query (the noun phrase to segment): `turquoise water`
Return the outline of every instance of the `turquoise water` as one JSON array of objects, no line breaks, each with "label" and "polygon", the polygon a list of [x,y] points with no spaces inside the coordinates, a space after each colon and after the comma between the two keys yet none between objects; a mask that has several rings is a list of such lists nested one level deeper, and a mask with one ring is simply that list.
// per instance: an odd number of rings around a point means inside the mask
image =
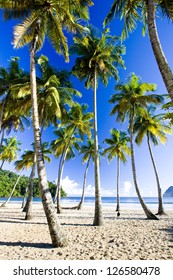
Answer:
[{"label": "turquoise water", "polygon": [[[137,197],[121,197],[120,199],[121,207],[126,208],[134,207],[137,208],[141,208],[139,201]],[[102,197],[102,202],[103,206],[108,206],[112,207],[116,205],[116,198],[114,197]],[[158,201],[157,197],[144,197],[144,200],[147,205],[153,208],[156,208],[158,203]],[[62,198],[62,203],[66,204],[70,204],[75,205],[80,202],[80,197],[65,197],[67,198]],[[163,199],[165,209],[173,209],[173,197],[168,197]],[[94,205],[95,200],[94,197],[86,197],[84,203],[87,205]],[[10,202],[11,203],[21,203],[23,199],[21,198],[12,198]],[[34,198],[34,202],[37,203],[41,202],[41,199],[39,198]],[[0,198],[0,203],[1,203],[7,199],[4,198]]]}]

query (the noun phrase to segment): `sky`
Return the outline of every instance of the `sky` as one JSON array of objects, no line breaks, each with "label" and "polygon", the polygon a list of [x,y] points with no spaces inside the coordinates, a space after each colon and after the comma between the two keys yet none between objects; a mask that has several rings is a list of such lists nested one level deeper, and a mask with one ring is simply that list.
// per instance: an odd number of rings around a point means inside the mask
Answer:
[{"label": "sky", "polygon": [[[142,36],[142,24],[139,22],[137,29],[131,34],[124,43],[126,47],[126,53],[123,57],[125,62],[126,70],[122,69],[119,70],[120,81],[124,81],[130,73],[134,72],[136,75],[141,77],[144,82],[153,83],[157,84],[157,94],[163,94],[167,93],[155,60],[147,33],[145,37]],[[98,130],[99,144],[104,148],[108,147],[103,142],[104,139],[110,137],[110,129],[114,128],[123,130],[127,127],[116,122],[115,117],[110,116],[112,105],[108,103],[111,95],[115,93],[114,88],[116,84],[115,80],[110,79],[108,86],[106,88],[100,83],[97,90],[98,108]],[[135,146],[135,155],[138,181],[141,193],[144,197],[151,196],[157,196],[156,182],[146,142],[146,139],[140,147]],[[29,72],[29,57],[28,46],[18,50],[14,49],[12,43],[12,37],[13,26],[18,22],[14,21],[4,21],[2,17],[2,13],[0,13],[0,36],[1,40],[0,47],[0,66],[7,67],[10,57],[15,56],[20,56],[20,66]],[[163,193],[169,186],[173,185],[172,159],[173,149],[173,136],[169,135],[167,144],[153,147],[153,151],[158,171]],[[62,185],[68,196],[75,195],[81,196],[82,191],[82,187],[85,165],[81,165],[81,157],[76,156],[76,158],[67,162],[64,169]],[[101,162],[100,170],[101,178],[101,192],[102,196],[115,196],[116,192],[116,159],[112,160],[110,164],[105,157]],[[171,68],[173,71],[173,40],[170,34],[173,34],[173,24],[165,19],[158,18],[157,24],[160,40],[166,57]],[[126,165],[121,165],[120,196],[136,196],[132,175],[130,158],[129,157]],[[113,0],[102,1],[101,6],[99,0],[94,0],[94,5],[90,9],[90,22],[101,30],[103,21],[111,6]],[[59,69],[71,69],[75,61],[75,57],[70,57],[70,63],[65,63],[63,57],[58,55],[46,39],[43,49],[38,53],[48,56],[50,63]],[[79,102],[88,104],[90,112],[93,108],[92,103],[92,90],[86,90],[83,83],[79,82],[77,78],[73,78],[73,86],[82,93],[82,97]],[[26,149],[30,149],[30,145],[33,141],[33,135],[32,128],[26,128],[25,133],[11,133],[10,136],[16,135],[18,139],[22,142],[21,149],[21,153]],[[58,166],[59,161],[52,156],[52,160],[51,164],[46,164],[46,169],[48,180],[53,181],[57,180]],[[94,195],[94,167],[91,162],[88,174],[87,183],[86,196]],[[113,20],[109,27],[112,35],[120,36],[123,23],[117,20]],[[52,127],[43,132],[43,141],[51,141],[55,138]],[[14,171],[14,164],[4,164],[4,169],[6,169]],[[24,172],[27,176],[30,171]]]}]

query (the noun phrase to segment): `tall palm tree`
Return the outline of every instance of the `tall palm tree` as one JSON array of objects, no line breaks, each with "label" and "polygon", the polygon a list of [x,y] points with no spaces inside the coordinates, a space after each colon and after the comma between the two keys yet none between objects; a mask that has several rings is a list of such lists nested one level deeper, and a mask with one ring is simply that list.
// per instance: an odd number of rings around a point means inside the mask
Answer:
[{"label": "tall palm tree", "polygon": [[158,210],[157,215],[161,215],[165,214],[163,205],[162,192],[160,184],[160,181],[155,162],[151,146],[151,142],[155,145],[159,145],[158,141],[160,141],[164,145],[167,141],[166,133],[171,133],[172,131],[169,125],[164,124],[163,120],[165,116],[165,114],[154,115],[155,107],[151,106],[150,106],[146,112],[141,116],[137,116],[134,126],[134,132],[136,132],[137,133],[135,141],[139,145],[141,144],[145,136],[147,137],[147,142],[149,151],[153,166],[155,174],[157,184],[158,198],[159,201],[158,206]]},{"label": "tall palm tree", "polygon": [[[74,2],[62,0],[51,0],[43,1],[45,0],[37,1],[35,0],[32,5],[31,1],[24,1],[21,5],[21,1],[15,1],[15,3],[19,4],[19,8],[23,9],[22,5],[24,5],[26,9],[31,9],[31,14],[20,24],[15,27],[14,34],[14,47],[19,48],[30,43],[30,75],[31,89],[32,109],[33,131],[34,129],[35,148],[37,159],[37,163],[39,182],[43,205],[48,223],[50,233],[53,245],[56,247],[60,246],[64,246],[67,242],[59,223],[58,223],[56,215],[48,185],[43,157],[41,150],[41,146],[40,131],[38,110],[37,97],[36,75],[35,58],[36,52],[42,47],[46,34],[58,53],[62,53],[68,62],[68,49],[67,38],[64,32],[64,28],[74,32],[77,30],[83,30],[83,28],[77,21],[79,18],[88,19],[88,13],[87,6],[93,3],[89,0],[78,0]],[[15,11],[14,5],[12,5],[10,10]]]},{"label": "tall palm tree", "polygon": [[165,85],[170,96],[173,102],[173,74],[169,66],[163,51],[159,38],[155,20],[157,13],[156,15],[157,10],[161,11],[163,16],[166,16],[169,20],[173,21],[173,4],[172,0],[139,0],[132,1],[130,0],[114,0],[111,9],[104,22],[106,24],[111,21],[114,16],[119,16],[124,19],[124,26],[122,36],[123,40],[127,37],[128,33],[133,31],[137,25],[137,21],[142,21],[144,25],[143,32],[144,34],[147,26],[150,40],[154,55]]},{"label": "tall palm tree", "polygon": [[[75,134],[71,135],[66,129],[61,128],[61,130],[55,132],[56,134],[59,138],[53,141],[52,142],[52,149],[54,150],[56,158],[57,157],[61,156],[60,157],[58,172],[58,176],[57,183],[56,191],[54,199],[54,201],[55,203],[57,199],[57,213],[61,213],[61,205],[60,201],[61,195],[61,184],[62,178],[65,162],[66,161],[75,157],[74,147],[77,150],[79,150],[79,144],[78,144],[81,139],[76,137],[76,135]],[[61,155],[60,153],[61,150]]]},{"label": "tall palm tree", "polygon": [[112,37],[109,33],[109,30],[105,30],[100,36],[96,33],[96,29],[90,26],[89,25],[90,33],[85,36],[79,37],[74,38],[74,44],[71,49],[71,52],[79,56],[76,60],[75,65],[73,68],[73,73],[81,80],[85,80],[85,86],[88,88],[92,87],[93,93],[93,99],[94,121],[94,134],[95,156],[95,196],[95,211],[94,220],[93,224],[98,226],[103,224],[103,219],[101,202],[100,187],[100,174],[99,165],[98,142],[97,115],[97,88],[99,78],[106,86],[108,83],[108,78],[111,77],[118,79],[118,73],[117,66],[123,66],[123,61],[121,56],[124,52],[124,48],[118,44],[118,40],[116,36]]},{"label": "tall palm tree", "polygon": [[136,192],[142,207],[148,219],[158,219],[148,208],[145,203],[142,197],[139,189],[137,180],[136,171],[134,152],[134,145],[133,141],[134,135],[134,118],[139,114],[143,114],[143,108],[146,108],[148,104],[152,103],[157,104],[163,100],[162,96],[154,94],[150,94],[144,95],[148,92],[156,90],[156,84],[150,84],[141,82],[139,78],[133,72],[126,83],[122,83],[118,84],[115,88],[119,93],[114,94],[110,99],[110,103],[117,103],[114,107],[111,112],[111,116],[117,113],[117,120],[121,121],[121,122],[125,121],[127,116],[129,122],[130,140],[131,155],[132,171]]},{"label": "tall palm tree", "polygon": [[9,162],[9,163],[17,158],[17,152],[21,150],[20,149],[18,146],[22,143],[19,141],[18,141],[16,137],[11,137],[7,139],[5,138],[4,137],[3,142],[6,144],[2,144],[2,146],[0,148],[0,159],[2,162],[0,167],[0,171],[1,170],[5,161]]},{"label": "tall palm tree", "polygon": [[[66,117],[61,121],[61,125],[65,125],[65,128],[59,129],[56,133],[58,137],[58,139],[52,142],[52,147],[55,152],[56,157],[60,156],[59,167],[56,193],[54,198],[54,202],[55,202],[58,195],[57,204],[57,212],[59,213],[61,212],[60,201],[60,197],[61,179],[65,161],[68,156],[74,156],[71,152],[71,148],[75,143],[76,147],[75,148],[79,150],[79,146],[78,146],[77,142],[82,141],[85,135],[86,135],[91,138],[91,130],[92,126],[91,121],[93,114],[87,111],[88,106],[87,106],[83,104],[81,105],[76,103],[69,111],[66,115]],[[79,135],[79,138],[76,138],[76,135]]]},{"label": "tall palm tree", "polygon": [[130,153],[130,149],[127,144],[130,140],[130,139],[126,132],[117,130],[115,129],[111,129],[110,134],[111,134],[111,138],[107,138],[103,141],[110,146],[104,150],[103,155],[109,154],[108,155],[108,159],[110,162],[113,158],[117,157],[117,201],[117,205],[116,210],[118,213],[119,216],[120,208],[120,196],[119,192],[120,184],[120,162],[126,163],[127,159],[126,158],[126,154],[128,155],[132,154]]}]

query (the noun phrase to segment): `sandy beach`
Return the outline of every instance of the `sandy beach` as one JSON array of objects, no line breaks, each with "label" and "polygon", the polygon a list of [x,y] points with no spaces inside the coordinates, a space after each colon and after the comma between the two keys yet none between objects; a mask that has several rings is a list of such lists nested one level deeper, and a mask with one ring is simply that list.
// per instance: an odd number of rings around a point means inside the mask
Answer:
[{"label": "sandy beach", "polygon": [[44,212],[41,204],[34,204],[34,217],[32,221],[24,221],[25,214],[21,212],[21,204],[9,204],[8,208],[0,208],[0,260],[79,260],[168,260],[173,259],[173,210],[167,210],[168,215],[160,218],[160,221],[154,221],[146,220],[142,210],[135,210],[123,209],[120,216],[117,220],[115,209],[111,207],[103,207],[103,212],[105,220],[105,225],[101,227],[92,227],[94,211],[94,207],[90,206],[84,206],[83,210],[64,210],[62,214],[58,216],[68,240],[68,246],[63,248],[54,248],[52,247]]}]

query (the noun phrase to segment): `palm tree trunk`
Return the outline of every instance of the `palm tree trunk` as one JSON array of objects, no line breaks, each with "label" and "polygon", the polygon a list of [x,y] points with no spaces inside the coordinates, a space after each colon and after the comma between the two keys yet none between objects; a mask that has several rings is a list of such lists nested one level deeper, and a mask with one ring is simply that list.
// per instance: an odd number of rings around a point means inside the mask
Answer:
[{"label": "palm tree trunk", "polygon": [[148,132],[147,133],[147,142],[151,158],[155,174],[156,178],[158,193],[158,211],[157,215],[163,215],[165,214],[163,205],[162,192],[160,184],[160,182],[156,166],[153,155],[150,143]]},{"label": "palm tree trunk", "polygon": [[97,120],[97,90],[96,92],[97,84],[97,75],[96,70],[95,68],[94,79],[94,91],[93,98],[94,116],[94,158],[95,177],[95,211],[93,225],[98,226],[102,226],[103,224],[102,203],[101,201],[100,188],[100,172],[99,163],[98,144],[98,139]]},{"label": "palm tree trunk", "polygon": [[2,170],[2,168],[5,162],[5,160],[2,160],[1,167],[0,165],[0,170]]},{"label": "palm tree trunk", "polygon": [[58,175],[56,190],[55,195],[53,201],[55,203],[57,199],[58,193],[58,188],[59,184],[58,181],[61,179],[59,179],[61,171],[62,161],[64,156],[64,152],[63,152],[60,158],[58,170]]},{"label": "palm tree trunk", "polygon": [[30,182],[30,177],[29,180],[28,184],[25,189],[24,196],[23,194],[23,199],[21,208],[23,209],[23,212],[27,212],[25,211],[24,210],[26,203],[26,197],[28,190],[28,186]]},{"label": "palm tree trunk", "polygon": [[54,199],[54,203],[55,203],[57,198],[57,213],[60,214],[61,212],[61,200],[60,202],[61,196],[61,186],[62,176],[64,168],[66,158],[68,151],[70,145],[71,139],[76,129],[76,127],[74,127],[73,131],[66,146],[65,146],[64,150],[60,159],[58,174],[58,178],[57,183],[56,191]]},{"label": "palm tree trunk", "polygon": [[6,206],[10,200],[13,195],[13,194],[18,183],[21,177],[22,173],[24,169],[25,168],[23,168],[20,173],[15,184],[14,185],[10,195],[6,201],[2,204],[1,205],[0,207],[6,207]]},{"label": "palm tree trunk", "polygon": [[[33,41],[30,51],[30,75],[31,89],[32,111],[32,115],[34,135],[35,150],[37,158],[37,165],[39,181],[39,185],[42,199],[43,206],[47,220],[51,238],[53,246],[57,247],[64,246],[68,243],[65,237],[59,222],[58,222],[55,210],[52,199],[51,194],[49,190],[43,156],[41,148],[41,144],[40,129],[38,111],[37,95],[36,78],[36,71],[35,60],[36,50],[38,38],[38,31],[36,30],[35,38]],[[40,23],[38,20],[38,29],[40,29]]]},{"label": "palm tree trunk", "polygon": [[150,40],[155,57],[161,74],[166,87],[168,92],[170,96],[172,101],[173,101],[173,74],[170,68],[166,59],[159,40],[156,24],[155,19],[155,11],[154,0],[148,0],[147,9],[148,7],[148,28]]},{"label": "palm tree trunk", "polygon": [[83,189],[81,199],[78,206],[77,207],[78,210],[81,210],[83,205],[85,195],[86,183],[87,175],[90,161],[91,157],[91,154],[88,159],[84,175],[83,185]]},{"label": "palm tree trunk", "polygon": [[2,145],[4,136],[5,130],[4,128],[1,128],[1,135],[0,148]]},{"label": "palm tree trunk", "polygon": [[6,100],[4,100],[2,106],[0,117],[0,133],[1,131],[3,122],[4,112],[5,107],[6,103]]},{"label": "palm tree trunk", "polygon": [[25,220],[31,220],[33,217],[33,213],[32,209],[33,211],[32,203],[33,197],[34,181],[35,176],[36,162],[36,154],[34,155],[34,159],[31,175],[31,179],[29,187],[28,199],[27,202],[26,213]]},{"label": "palm tree trunk", "polygon": [[131,153],[131,157],[132,171],[134,182],[136,192],[141,205],[148,219],[158,220],[158,218],[149,210],[144,201],[140,193],[137,181],[136,172],[135,160],[134,156],[133,139],[133,134],[134,118],[134,113],[132,113],[130,117],[130,141]]},{"label": "palm tree trunk", "polygon": [[64,153],[63,159],[62,160],[62,164],[61,164],[58,176],[57,187],[58,192],[57,199],[57,213],[61,213],[61,184],[63,172],[66,158],[68,150],[68,147],[67,147]]},{"label": "palm tree trunk", "polygon": [[116,211],[119,212],[120,210],[120,196],[119,192],[120,184],[120,160],[118,156],[117,158],[117,204]]}]

